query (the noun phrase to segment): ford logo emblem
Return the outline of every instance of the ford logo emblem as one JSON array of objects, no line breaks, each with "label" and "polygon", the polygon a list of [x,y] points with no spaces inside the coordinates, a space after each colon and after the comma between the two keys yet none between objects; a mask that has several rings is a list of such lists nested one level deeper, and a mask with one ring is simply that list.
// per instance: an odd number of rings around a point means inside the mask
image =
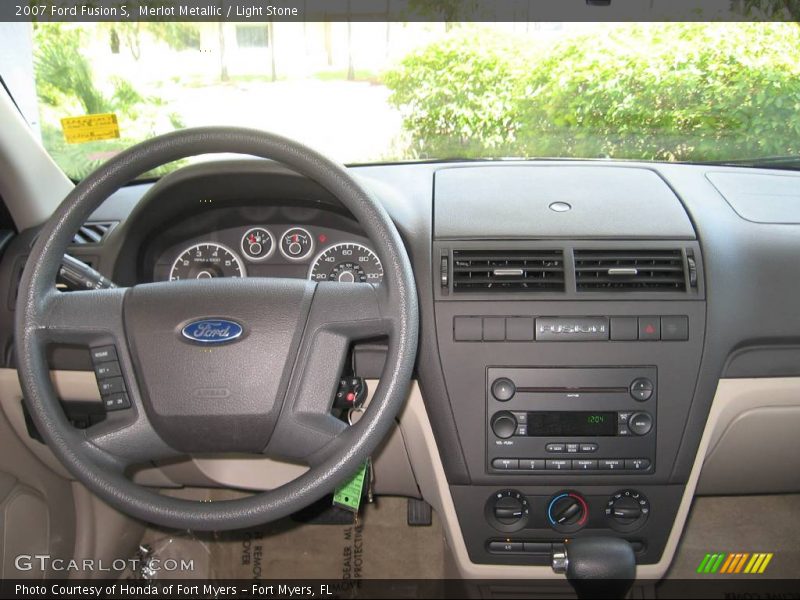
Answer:
[{"label": "ford logo emblem", "polygon": [[182,335],[186,338],[194,342],[205,344],[217,344],[229,342],[235,340],[241,336],[243,332],[243,327],[238,323],[234,321],[225,319],[204,319],[191,322],[182,328]]}]

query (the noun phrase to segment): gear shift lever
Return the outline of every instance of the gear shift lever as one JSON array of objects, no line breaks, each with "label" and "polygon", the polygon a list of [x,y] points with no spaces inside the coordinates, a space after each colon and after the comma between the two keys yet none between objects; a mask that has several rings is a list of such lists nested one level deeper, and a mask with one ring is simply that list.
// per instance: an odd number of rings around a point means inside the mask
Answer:
[{"label": "gear shift lever", "polygon": [[579,598],[624,598],[634,583],[636,569],[634,552],[629,543],[619,538],[609,537],[589,537],[569,540],[566,544],[555,546],[552,558],[552,569],[558,573],[565,573],[569,582],[575,590]]}]

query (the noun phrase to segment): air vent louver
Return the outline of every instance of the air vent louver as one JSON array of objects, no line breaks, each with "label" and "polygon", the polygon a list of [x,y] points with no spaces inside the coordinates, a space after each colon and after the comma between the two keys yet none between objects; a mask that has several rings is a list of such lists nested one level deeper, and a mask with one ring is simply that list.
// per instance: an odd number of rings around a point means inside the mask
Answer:
[{"label": "air vent louver", "polygon": [[452,279],[454,292],[533,292],[564,291],[564,271],[563,252],[558,250],[456,250],[453,253],[453,268]]},{"label": "air vent louver", "polygon": [[670,250],[594,250],[574,249],[577,291],[590,291],[682,292],[686,290],[683,254],[680,249]]},{"label": "air vent louver", "polygon": [[86,222],[73,237],[72,245],[100,244],[105,237],[109,233],[116,223],[112,222]]}]

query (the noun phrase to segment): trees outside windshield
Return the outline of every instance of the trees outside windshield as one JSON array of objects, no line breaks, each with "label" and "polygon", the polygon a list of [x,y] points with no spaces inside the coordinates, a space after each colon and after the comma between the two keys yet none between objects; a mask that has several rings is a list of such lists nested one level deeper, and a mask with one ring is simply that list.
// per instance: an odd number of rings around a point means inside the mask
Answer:
[{"label": "trees outside windshield", "polygon": [[[800,27],[795,23],[548,24],[342,23],[85,23],[16,25],[30,29],[41,133],[45,146],[68,175],[78,180],[115,152],[147,137],[188,126],[229,125],[256,127],[294,137],[346,163],[463,157],[535,157],[618,158],[675,161],[730,160],[800,153]],[[66,143],[61,126],[62,118],[99,113],[116,113],[120,128],[119,139],[75,144]]]}]

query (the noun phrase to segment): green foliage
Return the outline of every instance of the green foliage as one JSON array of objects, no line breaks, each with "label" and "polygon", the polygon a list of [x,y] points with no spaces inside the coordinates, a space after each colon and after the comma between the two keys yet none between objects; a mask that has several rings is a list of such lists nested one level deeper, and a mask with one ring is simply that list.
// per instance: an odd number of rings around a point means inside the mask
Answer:
[{"label": "green foliage", "polygon": [[744,13],[748,15],[765,16],[769,18],[784,19],[794,21],[800,20],[800,0],[743,0]]},{"label": "green foliage", "polygon": [[700,161],[800,153],[800,29],[795,24],[775,23],[678,23],[648,26],[632,25],[611,28],[599,34],[572,37],[552,46],[525,50],[482,35],[479,40],[458,34],[406,57],[398,69],[385,76],[392,93],[390,101],[400,108],[413,142],[412,156],[426,150],[432,155],[491,156],[506,154],[536,156],[597,157]]},{"label": "green foliage", "polygon": [[77,98],[88,114],[107,112],[108,104],[102,93],[95,86],[92,79],[91,68],[88,61],[80,52],[82,32],[78,29],[66,29],[59,23],[45,23],[37,25],[35,30],[37,49],[35,67],[39,98],[48,104],[55,106],[62,102],[64,96]]},{"label": "green foliage", "polygon": [[158,22],[154,21],[147,24],[148,31],[157,39],[164,41],[171,49],[179,51],[183,50],[200,48],[200,32],[196,23],[167,22]]},{"label": "green foliage", "polygon": [[516,102],[516,84],[521,75],[511,59],[514,50],[505,44],[501,38],[467,27],[406,57],[398,69],[385,73],[384,82],[392,92],[389,102],[401,110],[405,126],[411,133],[413,155],[439,157],[490,154],[501,152],[514,139]]}]

